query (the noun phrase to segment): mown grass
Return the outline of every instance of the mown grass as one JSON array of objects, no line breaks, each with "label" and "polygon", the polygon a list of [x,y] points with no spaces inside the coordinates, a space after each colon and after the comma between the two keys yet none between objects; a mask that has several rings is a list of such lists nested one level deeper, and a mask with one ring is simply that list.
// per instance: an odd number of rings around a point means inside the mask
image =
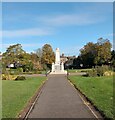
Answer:
[{"label": "mown grass", "polygon": [[15,118],[18,114],[26,105],[29,100],[34,94],[35,92],[40,86],[43,82],[45,79],[46,81],[46,77],[34,77],[30,78],[27,78],[27,79],[23,81],[19,81],[5,80],[2,82],[2,117],[5,118]]},{"label": "mown grass", "polygon": [[71,82],[77,86],[77,88],[78,88],[93,102],[95,106],[97,106],[99,110],[103,112],[106,116],[108,118],[113,118],[113,77],[90,77],[74,76],[69,76]]}]

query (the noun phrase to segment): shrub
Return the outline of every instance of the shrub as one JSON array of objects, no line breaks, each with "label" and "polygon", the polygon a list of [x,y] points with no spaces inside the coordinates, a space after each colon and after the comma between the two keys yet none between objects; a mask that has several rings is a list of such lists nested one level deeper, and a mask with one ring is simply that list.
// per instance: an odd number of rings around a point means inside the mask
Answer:
[{"label": "shrub", "polygon": [[21,72],[17,69],[10,69],[9,71],[10,75],[17,75]]},{"label": "shrub", "polygon": [[42,74],[42,71],[38,71],[37,74]]},{"label": "shrub", "polygon": [[15,81],[22,80],[26,80],[26,77],[24,76],[17,76],[17,79],[16,77]]},{"label": "shrub", "polygon": [[[113,73],[109,71],[109,66],[105,65],[101,66],[95,66],[97,67],[93,68],[92,69],[87,71],[87,75],[85,75],[91,77],[102,76],[109,76],[113,74]],[[110,72],[107,72],[108,71]]]},{"label": "shrub", "polygon": [[112,76],[113,74],[113,72],[111,71],[106,71],[104,74],[104,76]]},{"label": "shrub", "polygon": [[2,75],[2,80],[6,80],[6,76],[4,75]]},{"label": "shrub", "polygon": [[34,74],[42,74],[42,71],[34,71]]},{"label": "shrub", "polygon": [[2,74],[2,80],[15,80],[17,76],[15,75]]},{"label": "shrub", "polygon": [[102,66],[97,66],[96,69],[98,77],[99,76],[103,76],[104,73],[103,68]]},{"label": "shrub", "polygon": [[91,71],[90,69],[87,74],[87,76],[94,77],[95,77],[97,76],[97,72],[93,67]]},{"label": "shrub", "polygon": [[106,71],[109,71],[109,66],[105,65],[101,66],[97,66],[96,68],[97,74],[99,76],[103,76]]},{"label": "shrub", "polygon": [[19,73],[23,73],[23,68],[17,68],[17,69]]}]

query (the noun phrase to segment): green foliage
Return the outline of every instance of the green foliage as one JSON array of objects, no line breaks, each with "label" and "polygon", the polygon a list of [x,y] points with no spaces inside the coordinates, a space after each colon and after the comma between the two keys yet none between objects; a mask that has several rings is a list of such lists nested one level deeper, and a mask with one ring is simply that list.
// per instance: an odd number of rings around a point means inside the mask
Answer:
[{"label": "green foliage", "polygon": [[90,71],[87,71],[87,76],[91,77],[102,76],[107,75],[104,73],[110,70],[109,66],[105,65],[101,65],[103,66],[96,66],[96,67],[91,69]]},{"label": "green foliage", "polygon": [[88,71],[86,76],[95,77],[97,76],[97,71],[93,68],[92,70]]},{"label": "green foliage", "polygon": [[96,68],[97,74],[99,76],[103,76],[106,71],[109,71],[109,66],[105,65],[101,66],[97,66]]},{"label": "green foliage", "polygon": [[18,76],[16,75],[12,75],[6,74],[2,74],[2,80],[16,80],[14,79]]},{"label": "green foliage", "polygon": [[104,71],[102,66],[97,66],[96,69],[98,77],[99,76],[103,76],[104,72]]},{"label": "green foliage", "polygon": [[84,67],[88,68],[92,68],[90,67],[97,65],[109,64],[111,60],[111,48],[112,46],[108,39],[106,39],[100,38],[97,43],[94,43],[90,42],[85,45],[84,46],[80,51],[79,62],[82,63],[83,63]]},{"label": "green foliage", "polygon": [[41,48],[38,48],[36,51],[36,56],[37,54],[40,64],[41,62],[43,52]]},{"label": "green foliage", "polygon": [[52,64],[55,60],[55,55],[51,46],[52,45],[46,44],[42,47],[42,64],[47,64],[45,65]]},{"label": "green foliage", "polygon": [[[9,46],[6,51],[7,52],[3,53],[2,63],[4,67],[4,68],[9,65],[12,64],[16,65],[13,67],[17,68],[21,69],[18,67],[22,67],[23,68],[23,72],[24,71],[29,71],[33,70],[33,64],[31,60],[31,55],[25,52],[22,48],[21,44],[17,44],[15,45]],[[19,70],[22,74],[22,69],[20,70]],[[13,74],[13,70],[12,73],[10,74]]]},{"label": "green foliage", "polygon": [[[14,68],[18,68],[21,69],[17,71],[19,71],[19,73],[25,72],[29,72],[35,70],[41,70],[45,69],[44,67],[44,63],[47,67],[51,68],[51,63],[55,61],[55,56],[52,48],[51,45],[47,44],[45,44],[42,48],[42,49],[40,48],[36,50],[36,53],[32,53],[30,54],[25,52],[22,48],[21,44],[14,44],[16,45],[12,45],[8,47],[5,53],[3,53],[2,61],[3,71],[5,74],[5,68],[11,64],[14,64]],[[12,69],[11,74],[15,74],[15,73]]]},{"label": "green foliage", "polygon": [[82,62],[85,67],[90,67],[94,66],[94,60],[96,56],[97,52],[96,48],[96,44],[95,44],[91,42],[88,43],[80,50],[81,54],[79,57],[81,60],[81,64]]},{"label": "green foliage", "polygon": [[73,84],[75,84],[82,92],[83,93],[93,102],[95,106],[97,106],[99,110],[103,112],[106,116],[108,118],[112,118],[114,113],[113,112],[113,82],[112,78],[113,80],[112,76],[110,77],[104,77],[106,76],[100,77],[90,77],[74,76],[69,76],[69,77]]},{"label": "green foliage", "polygon": [[26,80],[26,77],[24,76],[17,76],[15,80],[15,81],[22,80]]},{"label": "green foliage", "polygon": [[31,60],[33,64],[33,70],[37,70],[35,71],[42,69],[41,64],[41,56],[39,56],[39,55],[36,50],[36,53],[31,53]]},{"label": "green foliage", "polygon": [[8,77],[6,76],[8,75],[2,74],[2,80],[7,80]]},{"label": "green foliage", "polygon": [[111,58],[111,48],[112,46],[108,39],[106,39],[100,38],[98,42],[97,43],[97,57],[95,59],[95,63],[99,65],[106,64],[108,64],[110,62]]},{"label": "green foliage", "polygon": [[9,64],[19,61],[19,59],[22,55],[26,53],[22,48],[21,44],[15,44],[17,45],[12,45],[8,47],[5,53],[3,53],[3,58],[2,59],[3,63],[7,66]]},{"label": "green foliage", "polygon": [[21,75],[23,72],[23,68],[19,67],[21,68],[17,68],[17,69]]},{"label": "green foliage", "polygon": [[17,69],[10,69],[9,71],[10,75],[19,75],[20,71]]},{"label": "green foliage", "polygon": [[114,74],[114,72],[112,71],[106,71],[104,74],[104,76],[113,76]]},{"label": "green foliage", "polygon": [[115,71],[115,51],[114,49],[111,53],[112,57],[111,58],[111,64],[113,68],[114,73]]},{"label": "green foliage", "polygon": [[42,74],[42,71],[36,71],[33,73],[38,74]]}]

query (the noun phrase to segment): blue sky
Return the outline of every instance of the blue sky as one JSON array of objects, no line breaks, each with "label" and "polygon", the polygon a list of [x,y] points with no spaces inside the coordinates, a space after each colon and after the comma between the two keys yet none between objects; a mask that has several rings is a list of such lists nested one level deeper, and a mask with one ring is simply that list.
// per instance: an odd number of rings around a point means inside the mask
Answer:
[{"label": "blue sky", "polygon": [[89,42],[93,42],[96,43],[98,38],[102,37],[106,39],[107,38],[109,39],[112,44],[113,40],[113,3],[108,3],[102,2],[104,3],[97,2],[93,3],[89,2],[85,2],[79,3],[81,2],[72,3],[68,2],[62,3],[51,3],[29,2],[22,2],[16,3],[10,2],[12,3],[3,3],[2,6],[2,30],[3,34],[2,45],[2,52],[4,52],[8,46],[14,44],[18,43],[22,44],[23,49],[27,51],[28,52],[32,52],[36,50],[37,48],[41,48],[45,43],[51,44],[54,50],[58,47],[60,48],[61,53],[63,53],[66,55],[79,55],[79,49],[81,49],[85,44]]}]

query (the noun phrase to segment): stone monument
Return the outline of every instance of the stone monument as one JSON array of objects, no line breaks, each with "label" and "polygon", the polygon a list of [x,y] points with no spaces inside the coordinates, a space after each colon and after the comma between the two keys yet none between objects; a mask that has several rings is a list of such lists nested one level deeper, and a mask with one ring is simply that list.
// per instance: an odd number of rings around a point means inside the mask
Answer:
[{"label": "stone monument", "polygon": [[59,48],[56,48],[55,62],[56,63],[52,63],[52,70],[51,74],[67,74],[67,71],[64,70],[64,66],[63,62],[60,62],[60,52]]}]

